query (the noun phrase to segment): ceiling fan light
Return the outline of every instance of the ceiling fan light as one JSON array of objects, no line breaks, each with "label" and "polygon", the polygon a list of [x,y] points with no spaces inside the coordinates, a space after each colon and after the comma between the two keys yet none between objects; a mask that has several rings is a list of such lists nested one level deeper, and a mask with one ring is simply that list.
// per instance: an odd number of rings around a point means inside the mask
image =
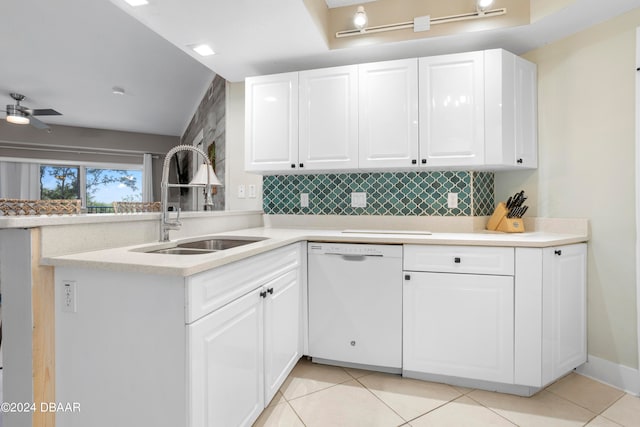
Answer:
[{"label": "ceiling fan light", "polygon": [[484,12],[485,11],[494,3],[494,0],[477,0],[477,7],[478,11]]},{"label": "ceiling fan light", "polygon": [[353,20],[354,26],[358,29],[362,31],[366,25],[368,20],[366,13],[364,9],[364,6],[358,6],[355,14]]},{"label": "ceiling fan light", "polygon": [[7,105],[7,112],[6,121],[10,123],[23,125],[25,124],[29,124],[30,120],[27,114],[17,109],[13,106]]}]

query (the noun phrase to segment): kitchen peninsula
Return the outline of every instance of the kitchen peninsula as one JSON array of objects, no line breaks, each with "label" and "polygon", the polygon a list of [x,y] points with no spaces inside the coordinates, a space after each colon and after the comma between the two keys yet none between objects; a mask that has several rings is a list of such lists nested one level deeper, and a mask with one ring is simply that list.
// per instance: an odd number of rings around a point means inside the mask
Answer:
[{"label": "kitchen peninsula", "polygon": [[[419,218],[399,221],[392,218],[293,218],[285,216],[262,217],[259,212],[239,213],[230,212],[215,214],[191,214],[177,238],[187,242],[213,235],[266,238],[260,241],[219,252],[192,256],[153,254],[146,252],[173,244],[148,243],[157,240],[157,214],[105,217],[100,225],[78,216],[79,225],[67,218],[6,218],[1,230],[0,263],[17,263],[15,253],[31,253],[31,264],[3,270],[2,285],[7,298],[16,298],[32,310],[36,332],[42,307],[48,307],[41,339],[47,343],[42,354],[35,333],[33,344],[29,339],[34,368],[45,360],[42,378],[35,376],[32,390],[17,390],[18,378],[5,377],[7,399],[13,393],[33,393],[31,397],[14,395],[17,400],[37,398],[44,383],[45,400],[83,400],[82,414],[58,414],[57,426],[134,424],[154,419],[155,425],[203,425],[215,415],[216,402],[206,401],[205,395],[215,396],[218,391],[199,374],[209,362],[219,362],[196,341],[201,338],[213,346],[234,343],[233,334],[225,335],[230,341],[216,340],[201,325],[225,324],[225,313],[233,307],[255,310],[253,342],[268,342],[270,324],[296,326],[285,334],[291,341],[276,343],[291,354],[278,365],[279,372],[260,372],[259,376],[244,378],[256,394],[239,391],[245,397],[232,412],[250,424],[268,402],[268,385],[275,387],[301,355],[308,354],[306,330],[306,241],[390,244],[414,248],[431,246],[470,254],[485,247],[507,248],[513,255],[515,303],[511,320],[517,338],[509,353],[517,376],[504,391],[529,395],[560,373],[543,366],[543,360],[531,360],[532,346],[541,346],[546,327],[541,321],[536,335],[534,316],[542,317],[542,285],[555,279],[542,272],[552,256],[563,248],[582,247],[589,237],[586,220],[527,219],[525,226],[531,232],[516,234],[482,232],[486,218]],[[271,289],[283,289],[289,309],[277,311],[272,317],[264,317],[276,303],[258,295]],[[108,397],[121,411],[97,414],[98,402]],[[456,378],[437,378],[425,372],[404,372],[408,375],[456,383]],[[585,262],[582,248],[570,264],[581,273]],[[73,303],[65,308],[65,284],[71,284]],[[69,233],[85,237],[71,247],[64,237]],[[582,328],[585,313],[578,310],[578,321],[567,326]],[[346,233],[342,230],[364,227],[373,233]],[[262,357],[268,357],[268,346],[253,349]],[[157,407],[172,408],[161,413],[139,409]],[[536,341],[518,341],[519,334],[536,337]],[[33,285],[28,293],[23,285],[25,276]],[[406,234],[408,228],[433,234]],[[51,327],[54,316],[56,325],[54,345]],[[6,327],[11,328],[12,313],[8,311]],[[115,229],[128,230],[116,238]],[[18,360],[6,358],[7,367]],[[109,235],[111,241],[96,242]],[[580,357],[585,353],[578,341]],[[133,230],[140,230],[137,237],[132,237]],[[264,307],[254,305],[264,299]],[[200,227],[205,223],[217,229]],[[484,387],[496,387],[485,381]],[[477,379],[476,388],[484,384]],[[155,375],[160,370],[168,375]],[[299,322],[285,321],[293,317]]]}]

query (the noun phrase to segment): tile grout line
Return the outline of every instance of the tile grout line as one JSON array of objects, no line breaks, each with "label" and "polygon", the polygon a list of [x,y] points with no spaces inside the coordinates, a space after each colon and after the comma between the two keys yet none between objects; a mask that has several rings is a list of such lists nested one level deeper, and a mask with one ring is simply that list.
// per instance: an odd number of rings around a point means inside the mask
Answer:
[{"label": "tile grout line", "polygon": [[[354,380],[358,381],[342,367],[337,367],[343,370],[347,375],[351,377],[350,379],[336,383],[330,385],[324,388],[313,391],[303,395],[297,396],[293,398],[290,399],[286,398],[285,394],[281,392],[282,386],[279,390],[283,396],[284,400],[288,402],[299,399],[303,397],[309,396],[322,391],[326,390],[353,380]],[[320,365],[323,366],[332,366],[330,365]]]},{"label": "tile grout line", "polygon": [[302,425],[306,427],[307,425],[302,418],[302,417],[289,402],[285,397],[285,402],[293,412],[302,424]]},{"label": "tile grout line", "polygon": [[496,411],[492,408],[487,406],[481,402],[480,402],[469,395],[470,393],[466,395],[464,395],[482,407],[485,408],[491,412],[495,414],[501,418],[514,425],[515,426],[520,426],[515,421],[510,419]]},{"label": "tile grout line", "polygon": [[372,391],[365,385],[356,378],[353,379],[359,383],[357,384],[359,384],[379,401],[388,408],[394,413],[401,419],[405,422],[401,425],[406,425],[409,421],[407,420],[385,402]]},{"label": "tile grout line", "polygon": [[539,392],[546,391],[561,399],[577,406],[593,414],[597,417],[597,416],[602,414],[607,409],[614,404],[623,397],[624,397],[624,394],[618,398],[604,409],[602,411],[598,412],[597,413],[590,409],[570,399],[556,393],[552,391],[547,388],[544,389]]}]

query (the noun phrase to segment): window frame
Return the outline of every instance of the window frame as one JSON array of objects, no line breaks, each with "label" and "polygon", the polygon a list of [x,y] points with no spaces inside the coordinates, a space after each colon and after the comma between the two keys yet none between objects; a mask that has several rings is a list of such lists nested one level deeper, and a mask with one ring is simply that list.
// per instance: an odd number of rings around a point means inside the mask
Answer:
[{"label": "window frame", "polygon": [[[83,162],[62,160],[44,159],[36,159],[9,157],[0,157],[1,161],[21,163],[37,164],[39,167],[46,166],[58,166],[79,167],[79,176],[80,196],[82,208],[86,210],[86,168],[97,168],[119,170],[135,170],[141,172],[141,188],[144,188],[144,170],[143,163],[120,163],[98,162]],[[41,189],[39,185],[38,196],[39,200],[42,196]]]}]

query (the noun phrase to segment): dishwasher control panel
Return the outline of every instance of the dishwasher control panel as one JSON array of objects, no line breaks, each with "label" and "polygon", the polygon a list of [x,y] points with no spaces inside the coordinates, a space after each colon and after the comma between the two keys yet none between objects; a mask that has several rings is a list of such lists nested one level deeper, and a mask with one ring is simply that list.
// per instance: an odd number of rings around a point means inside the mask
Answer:
[{"label": "dishwasher control panel", "polygon": [[361,244],[320,243],[309,242],[308,245],[308,251],[309,255],[319,255],[323,254],[328,255],[346,255],[355,256],[402,257],[402,245],[383,245]]}]

